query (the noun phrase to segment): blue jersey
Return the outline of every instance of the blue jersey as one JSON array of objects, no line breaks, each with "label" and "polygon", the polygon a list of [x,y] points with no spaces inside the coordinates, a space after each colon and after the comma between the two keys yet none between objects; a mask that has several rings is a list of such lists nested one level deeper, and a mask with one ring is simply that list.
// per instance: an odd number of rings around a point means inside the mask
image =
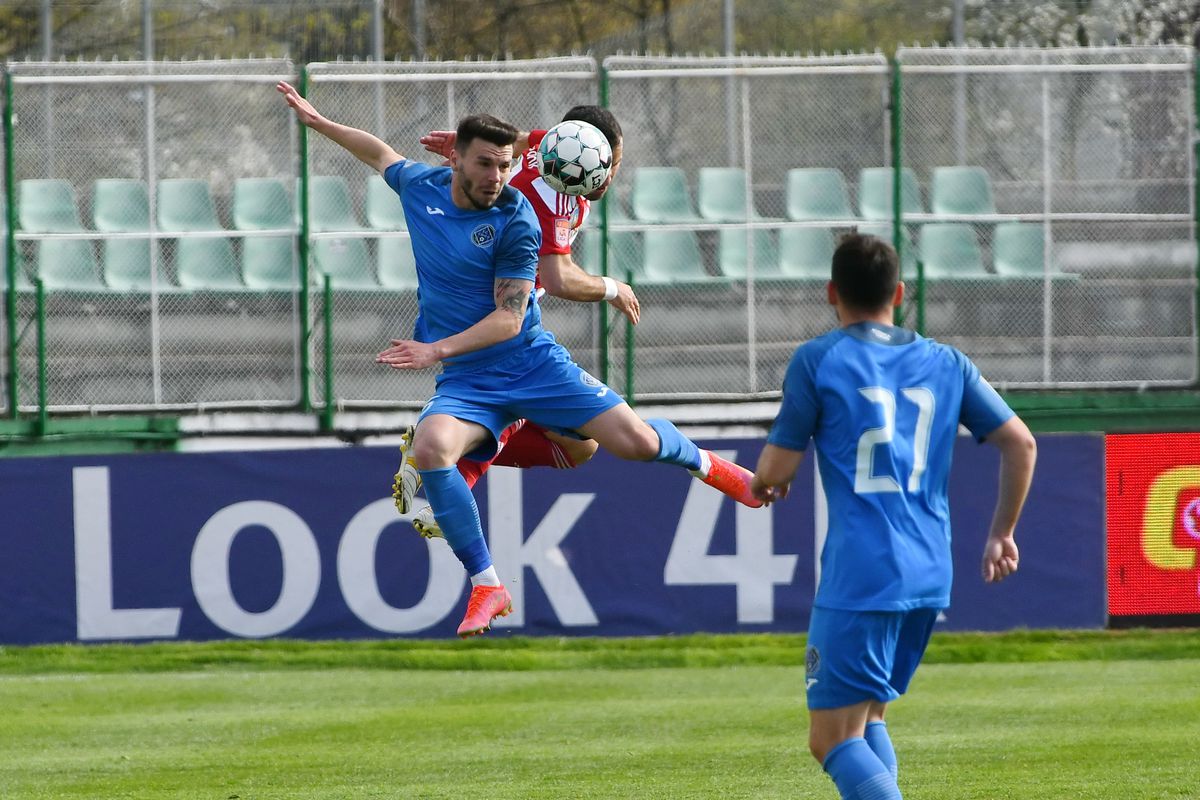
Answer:
[{"label": "blue jersey", "polygon": [[833,609],[893,611],[948,606],[952,575],[947,489],[953,446],[960,423],[981,440],[1014,414],[963,353],[898,327],[858,322],[803,344],[794,354],[785,377],[781,409],[767,440],[775,446],[803,451],[812,438],[828,506],[828,531],[821,558],[821,574],[815,605]]},{"label": "blue jersey", "polygon": [[[446,167],[433,167],[406,159],[389,166],[383,174],[387,183],[400,197],[411,237],[418,279],[418,314],[413,337],[420,342],[433,342],[464,331],[495,310],[494,283],[499,277],[535,281],[541,232],[530,202],[516,190],[505,186],[495,204],[487,210],[460,209],[453,203],[450,190],[452,170]],[[520,334],[508,340],[445,361],[446,369],[475,368],[502,360],[542,334],[540,308],[532,292]]]}]

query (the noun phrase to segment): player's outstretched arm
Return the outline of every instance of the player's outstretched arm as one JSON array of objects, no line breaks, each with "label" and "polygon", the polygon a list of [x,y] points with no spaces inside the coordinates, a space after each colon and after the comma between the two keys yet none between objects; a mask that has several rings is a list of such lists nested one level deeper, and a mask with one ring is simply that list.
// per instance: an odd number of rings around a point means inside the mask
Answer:
[{"label": "player's outstretched arm", "polygon": [[499,277],[495,282],[494,295],[497,308],[478,322],[461,332],[432,343],[425,343],[412,340],[391,340],[389,348],[376,355],[376,362],[398,369],[423,369],[434,365],[441,360],[468,353],[508,340],[520,333],[533,285],[533,281]]},{"label": "player's outstretched arm", "polygon": [[[426,134],[419,139],[419,143],[428,151],[449,160],[454,147],[457,135],[455,131],[433,130]],[[521,131],[513,145],[514,158],[519,156],[529,148],[529,141],[530,131]]]},{"label": "player's outstretched arm", "polygon": [[368,132],[334,122],[318,113],[313,105],[286,81],[280,81],[276,86],[301,123],[328,138],[344,148],[357,158],[381,173],[390,165],[404,158],[383,141]]},{"label": "player's outstretched arm", "polygon": [[986,441],[1000,449],[1001,455],[999,494],[982,560],[982,576],[986,582],[996,582],[1004,579],[1017,570],[1019,565],[1019,553],[1014,538],[1015,528],[1030,487],[1036,458],[1036,441],[1023,421],[1014,416],[986,437]]},{"label": "player's outstretched arm", "polygon": [[761,452],[751,484],[751,493],[766,505],[786,497],[790,489],[790,485],[804,456],[803,451],[794,450],[767,443]]},{"label": "player's outstretched arm", "polygon": [[[543,286],[550,295],[564,299],[581,302],[597,302],[606,300],[636,325],[640,318],[640,304],[632,288],[626,283],[610,278],[606,281],[600,277],[589,274],[576,264],[568,254],[550,253],[539,256],[539,272]],[[609,280],[615,293],[611,296]]]}]

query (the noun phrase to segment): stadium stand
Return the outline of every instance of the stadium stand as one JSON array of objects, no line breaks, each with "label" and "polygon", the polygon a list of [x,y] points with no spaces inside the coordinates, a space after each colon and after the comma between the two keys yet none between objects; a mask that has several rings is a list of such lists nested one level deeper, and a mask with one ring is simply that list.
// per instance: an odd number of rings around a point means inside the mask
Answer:
[{"label": "stadium stand", "polygon": [[[745,230],[731,229],[723,229],[719,231],[718,250],[718,266],[721,274],[728,278],[743,279],[747,277],[749,261],[748,238]],[[782,276],[780,265],[780,254],[774,233],[765,229],[754,229],[752,233],[754,250],[754,274],[757,279],[777,278]]]},{"label": "stadium stand", "polygon": [[768,219],[757,212],[752,202],[748,201],[746,189],[746,173],[744,169],[736,167],[706,167],[700,169],[698,175],[698,191],[699,213],[703,219],[714,222],[741,222],[749,220],[763,220]]},{"label": "stadium stand", "polygon": [[380,288],[370,262],[366,240],[353,235],[364,228],[355,215],[346,181],[342,176],[312,176],[309,180],[309,208],[310,230],[315,233],[330,232],[344,232],[352,235],[339,238],[320,238],[312,240],[311,249],[314,281],[322,274],[330,275],[334,289],[369,289]]},{"label": "stadium stand", "polygon": [[[295,237],[246,235],[242,241],[241,263],[244,283],[249,288],[261,290],[293,290],[299,285],[295,241]],[[242,231],[271,230],[293,227],[295,218],[293,206],[283,182],[273,178],[244,178],[235,181],[233,197],[233,220],[235,229]]]},{"label": "stadium stand", "polygon": [[[83,232],[74,189],[68,181],[57,179],[27,179],[19,182],[18,199],[18,225],[21,230],[28,233],[74,233]],[[100,277],[92,241],[84,239],[47,239],[37,243],[35,259],[35,273],[42,281],[45,288],[52,291],[100,291],[106,288]]]},{"label": "stadium stand", "polygon": [[[893,177],[894,171],[892,167],[863,168],[859,175],[858,198],[860,215],[866,220],[887,220],[893,217]],[[909,168],[902,168],[901,177],[901,209],[903,214],[923,213],[924,207],[921,200],[920,189],[915,173]]]},{"label": "stadium stand", "polygon": [[982,254],[973,226],[963,223],[932,223],[923,226],[920,233],[920,256],[923,262],[925,277],[930,280],[949,279],[971,279],[992,277],[985,268]]},{"label": "stadium stand", "polygon": [[932,172],[931,187],[931,209],[933,214],[944,216],[996,214],[996,208],[989,178],[985,168],[972,166],[944,166],[934,168]]},{"label": "stadium stand", "polygon": [[392,188],[377,175],[368,175],[365,187],[366,209],[365,214],[368,226],[378,230],[407,230],[406,220],[400,200]]},{"label": "stadium stand", "polygon": [[[244,288],[235,260],[231,239],[221,236],[209,237],[181,237],[174,242],[174,264],[177,281],[181,288],[196,290],[235,290]],[[224,231],[218,218],[208,182],[197,179],[163,179],[158,183],[157,212],[159,228],[166,233],[214,231]]]},{"label": "stadium stand", "polygon": [[[97,231],[109,233],[132,233],[149,231],[150,217],[146,183],[136,179],[98,179],[93,183],[92,204],[92,223]],[[101,243],[101,265],[105,283],[114,290],[143,292],[151,290],[151,261],[153,241],[148,237],[132,239],[104,239]],[[162,291],[174,288],[161,261],[158,266],[155,290]]]},{"label": "stadium stand", "polygon": [[680,283],[706,281],[711,280],[704,268],[704,263],[696,232],[688,230],[657,230],[644,233],[642,267],[639,274],[643,283]]},{"label": "stadium stand", "polygon": [[849,201],[849,192],[844,178],[840,170],[821,168],[795,168],[788,171],[786,191],[787,218],[798,221],[815,220],[843,220],[856,218]]}]

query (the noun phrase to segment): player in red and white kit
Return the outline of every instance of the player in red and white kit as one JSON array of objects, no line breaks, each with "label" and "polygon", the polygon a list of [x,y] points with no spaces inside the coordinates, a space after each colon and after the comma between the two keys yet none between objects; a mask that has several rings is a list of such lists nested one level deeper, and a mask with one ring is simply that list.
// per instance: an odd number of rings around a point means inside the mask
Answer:
[{"label": "player in red and white kit", "polygon": [[[583,302],[608,302],[636,325],[640,318],[640,306],[631,286],[613,278],[590,275],[571,259],[571,247],[590,211],[590,204],[603,198],[618,171],[622,155],[622,136],[619,124],[609,110],[591,104],[571,108],[562,119],[586,121],[602,131],[612,148],[612,163],[607,180],[599,189],[583,197],[561,194],[548,187],[537,169],[535,151],[545,131],[530,131],[514,147],[526,146],[518,169],[514,169],[508,183],[523,193],[536,211],[542,232],[538,269],[538,290],[559,298]],[[457,467],[472,488],[492,464],[525,468],[537,466],[572,468],[588,461],[597,450],[597,442],[560,435],[521,419],[501,434],[499,451],[491,461],[460,460]],[[401,449],[401,464],[393,483],[394,500],[400,514],[408,514],[413,506],[413,498],[420,485],[420,477],[410,455],[414,430],[411,426],[405,432]],[[453,131],[433,131],[420,140],[427,150],[448,158],[454,144]],[[411,524],[426,539],[442,535],[429,505],[415,513]]]}]

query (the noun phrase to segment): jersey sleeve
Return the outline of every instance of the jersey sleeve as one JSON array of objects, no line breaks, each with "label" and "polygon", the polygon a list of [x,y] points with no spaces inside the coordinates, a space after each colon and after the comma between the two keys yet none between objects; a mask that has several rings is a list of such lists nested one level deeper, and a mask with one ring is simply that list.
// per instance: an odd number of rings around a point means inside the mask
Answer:
[{"label": "jersey sleeve", "polygon": [[792,450],[804,451],[818,424],[820,413],[818,392],[816,383],[817,365],[826,350],[814,346],[810,343],[798,348],[789,364],[783,383],[781,407],[767,439],[769,444]]},{"label": "jersey sleeve", "polygon": [[527,203],[521,203],[519,208],[505,227],[498,244],[495,256],[495,277],[535,281],[537,273],[540,236],[534,213]]},{"label": "jersey sleeve", "polygon": [[1015,414],[990,384],[983,378],[978,369],[964,354],[955,351],[962,373],[964,383],[960,417],[960,423],[967,428],[978,441],[982,441],[991,433]]},{"label": "jersey sleeve", "polygon": [[386,167],[382,177],[398,196],[402,194],[408,183],[432,171],[434,168],[428,165],[408,159],[402,159]]}]

